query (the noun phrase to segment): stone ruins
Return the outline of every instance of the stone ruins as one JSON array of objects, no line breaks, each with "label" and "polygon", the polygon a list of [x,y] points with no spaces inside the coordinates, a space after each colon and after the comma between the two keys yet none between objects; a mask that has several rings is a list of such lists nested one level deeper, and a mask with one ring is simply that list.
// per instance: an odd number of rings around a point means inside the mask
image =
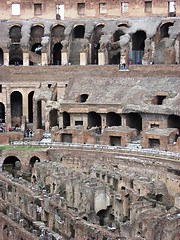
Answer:
[{"label": "stone ruins", "polygon": [[127,1],[122,0],[98,1],[24,1],[9,1],[1,0],[0,17],[0,240],[151,240],[180,240],[180,0],[172,1],[161,0]]}]

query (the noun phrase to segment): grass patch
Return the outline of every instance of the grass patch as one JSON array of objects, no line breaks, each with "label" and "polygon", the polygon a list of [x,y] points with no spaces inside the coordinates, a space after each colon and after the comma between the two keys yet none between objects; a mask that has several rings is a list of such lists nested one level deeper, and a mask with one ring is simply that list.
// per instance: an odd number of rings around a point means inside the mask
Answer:
[{"label": "grass patch", "polygon": [[41,150],[45,150],[45,148],[41,148],[29,146],[0,146],[0,152],[3,151],[14,151],[12,150],[19,151],[34,151]]}]

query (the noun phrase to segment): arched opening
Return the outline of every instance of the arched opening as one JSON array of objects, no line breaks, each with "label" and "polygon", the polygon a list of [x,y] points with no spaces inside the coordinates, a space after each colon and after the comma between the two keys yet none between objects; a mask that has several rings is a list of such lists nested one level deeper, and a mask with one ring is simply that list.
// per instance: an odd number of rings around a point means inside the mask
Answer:
[{"label": "arched opening", "polygon": [[80,94],[82,95],[78,96],[76,101],[79,102],[83,103],[86,102],[89,96],[88,94]]},{"label": "arched opening", "polygon": [[107,125],[108,126],[120,126],[121,124],[121,116],[120,115],[113,112],[111,112],[107,113],[106,121]]},{"label": "arched opening", "polygon": [[119,41],[121,36],[125,34],[124,33],[121,29],[119,29],[115,31],[113,35],[111,45],[111,49],[109,51],[109,64],[119,64],[120,62],[120,46]]},{"label": "arched opening", "polygon": [[58,110],[56,109],[52,109],[49,114],[50,114],[49,118],[50,122],[50,127],[56,126],[60,125],[58,123]]},{"label": "arched opening", "polygon": [[59,42],[55,44],[53,48],[53,65],[61,65],[61,55],[62,47],[63,47],[61,43]]},{"label": "arched opening", "polygon": [[73,33],[73,37],[76,38],[84,38],[85,30],[85,26],[81,25],[78,25],[74,28]]},{"label": "arched opening", "polygon": [[89,112],[88,115],[88,127],[90,128],[95,127],[98,126],[96,127],[101,127],[101,117],[98,113],[94,112]]},{"label": "arched opening", "polygon": [[5,158],[4,162],[3,160],[2,169],[3,171],[7,171],[14,176],[15,172],[16,171],[21,169],[21,163],[19,159],[17,157],[13,156],[7,156],[9,157]]},{"label": "arched opening", "polygon": [[41,162],[40,161],[39,157],[35,156],[34,156],[30,159],[29,164],[29,165],[32,169],[33,168],[35,163],[37,162]]},{"label": "arched opening", "polygon": [[0,47],[0,66],[4,64],[4,54],[2,49]]},{"label": "arched opening", "polygon": [[38,25],[37,26],[33,26],[31,29],[30,38],[30,48],[31,50],[29,54],[30,65],[36,65],[41,64],[41,57],[42,43],[41,45],[42,38],[44,35],[44,28],[42,26]]},{"label": "arched opening", "polygon": [[107,226],[112,227],[112,226],[114,219],[114,215],[111,214],[111,212],[112,206],[109,206],[105,209],[101,209],[103,210],[98,211],[97,215],[99,218],[99,222],[100,226]]},{"label": "arched opening", "polygon": [[20,127],[21,125],[21,118],[23,114],[22,107],[22,94],[20,92],[16,91],[15,91],[11,93],[10,102],[11,100],[11,123],[13,127],[18,126]]},{"label": "arched opening", "polygon": [[5,107],[3,103],[1,101],[0,104],[0,125],[3,123],[5,123]]},{"label": "arched opening", "polygon": [[52,54],[52,64],[55,65],[61,65],[61,53],[62,47],[61,40],[62,42],[65,38],[64,32],[65,28],[65,27],[61,25],[57,25],[53,27],[51,33],[51,38]]},{"label": "arched opening", "polygon": [[92,37],[92,41],[90,42],[92,42],[91,55],[91,64],[98,64],[98,52],[100,48],[100,42],[99,44],[100,39],[103,34],[103,33],[102,29],[104,28],[104,24],[99,24],[101,25],[96,26],[93,33]]},{"label": "arched opening", "polygon": [[67,128],[65,127],[70,126],[70,114],[66,112],[63,112],[63,128]]},{"label": "arched opening", "polygon": [[127,124],[129,127],[137,129],[139,133],[140,133],[140,132],[142,129],[142,118],[140,114],[136,113],[129,113],[127,117]]},{"label": "arched opening", "polygon": [[39,100],[37,103],[37,129],[41,129],[45,130],[45,104],[46,104],[44,100]]},{"label": "arched opening", "polygon": [[10,46],[9,55],[9,65],[23,65],[23,54],[20,44],[13,44]]},{"label": "arched opening", "polygon": [[31,91],[28,95],[28,121],[29,123],[33,123],[33,101],[34,91]]},{"label": "arched opening", "polygon": [[19,43],[22,37],[21,34],[21,27],[19,26],[14,26],[10,28],[9,35],[10,40],[11,38],[11,43]]},{"label": "arched opening", "polygon": [[143,31],[138,31],[132,35],[132,51],[130,51],[129,56],[129,61],[132,61],[133,64],[142,64],[142,59],[144,55],[145,41],[146,37],[146,33]]},{"label": "arched opening", "polygon": [[162,40],[164,38],[169,38],[169,27],[174,25],[174,23],[170,22],[168,22],[164,24],[160,27],[160,40]]},{"label": "arched opening", "polygon": [[174,115],[169,115],[168,118],[168,128],[178,128],[180,133],[180,116]]}]

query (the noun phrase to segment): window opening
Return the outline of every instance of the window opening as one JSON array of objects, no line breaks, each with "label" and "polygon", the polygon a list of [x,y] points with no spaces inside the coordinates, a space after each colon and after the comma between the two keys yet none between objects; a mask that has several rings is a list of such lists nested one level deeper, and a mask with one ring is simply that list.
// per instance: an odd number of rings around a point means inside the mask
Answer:
[{"label": "window opening", "polygon": [[176,1],[169,1],[168,4],[168,16],[173,17],[177,16],[176,15]]},{"label": "window opening", "polygon": [[84,15],[85,13],[85,3],[78,3],[77,6],[77,11],[79,15]]},{"label": "window opening", "polygon": [[0,84],[0,93],[2,93],[2,84]]},{"label": "window opening", "polygon": [[152,11],[152,1],[145,1],[145,12],[147,13],[151,13]]},{"label": "window opening", "polygon": [[36,3],[38,4],[34,4],[34,15],[41,15],[42,13],[42,4],[40,3]]},{"label": "window opening", "polygon": [[99,13],[102,14],[106,14],[107,10],[106,7],[106,3],[99,3]]},{"label": "window opening", "polygon": [[64,5],[62,4],[57,4],[56,7],[56,20],[64,20]]},{"label": "window opening", "polygon": [[127,13],[128,11],[128,4],[129,6],[128,2],[122,2],[121,5],[121,13]]},{"label": "window opening", "polygon": [[156,95],[152,101],[152,104],[157,105],[162,105],[163,103],[163,101],[167,96],[160,95],[162,96],[158,95],[157,96]]},{"label": "window opening", "polygon": [[12,4],[12,14],[13,16],[17,16],[20,15],[20,4],[18,3],[16,4]]}]

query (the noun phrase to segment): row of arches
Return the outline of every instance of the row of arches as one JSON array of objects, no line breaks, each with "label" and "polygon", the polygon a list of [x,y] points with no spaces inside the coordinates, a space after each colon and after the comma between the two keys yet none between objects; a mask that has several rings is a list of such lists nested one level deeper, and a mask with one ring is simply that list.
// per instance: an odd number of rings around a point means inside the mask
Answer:
[{"label": "row of arches", "polygon": [[[33,65],[38,63],[39,55],[40,57],[43,51],[47,51],[47,47],[48,45],[49,59],[48,64],[53,65],[61,65],[62,63],[61,55],[63,48],[63,41],[67,40],[68,44],[70,44],[70,36],[72,40],[71,46],[69,46],[70,52],[72,52],[73,41],[76,39],[88,39],[90,46],[90,50],[88,64],[98,64],[98,52],[100,48],[101,40],[100,42],[101,37],[105,34],[104,28],[106,25],[101,23],[94,27],[93,31],[89,34],[86,33],[86,27],[84,24],[76,25],[69,34],[66,34],[66,27],[60,24],[52,27],[49,33],[48,37],[48,41],[45,33],[45,29],[43,25],[36,25],[31,27],[29,35],[30,35],[28,43],[25,44],[29,47],[30,54],[29,65]],[[119,24],[112,35],[108,44],[108,64],[120,64],[120,49],[119,42],[120,38],[127,33],[131,36],[132,48],[129,56],[129,60],[132,60],[135,65],[137,59],[142,60],[144,54],[145,46],[145,40],[147,39],[147,35],[145,30],[140,29],[133,33],[132,34],[131,29],[128,24]],[[23,65],[23,49],[21,45],[23,42],[22,34],[23,26],[19,25],[15,25],[10,28],[9,33],[10,42],[9,55],[9,65],[14,65],[18,64]],[[171,22],[167,22],[160,25],[158,31],[154,37],[156,46],[163,38],[169,38],[169,28],[175,23]],[[0,64],[3,64],[4,60],[3,53],[4,52],[2,48],[0,48]],[[47,39],[44,41],[45,37]]]}]

